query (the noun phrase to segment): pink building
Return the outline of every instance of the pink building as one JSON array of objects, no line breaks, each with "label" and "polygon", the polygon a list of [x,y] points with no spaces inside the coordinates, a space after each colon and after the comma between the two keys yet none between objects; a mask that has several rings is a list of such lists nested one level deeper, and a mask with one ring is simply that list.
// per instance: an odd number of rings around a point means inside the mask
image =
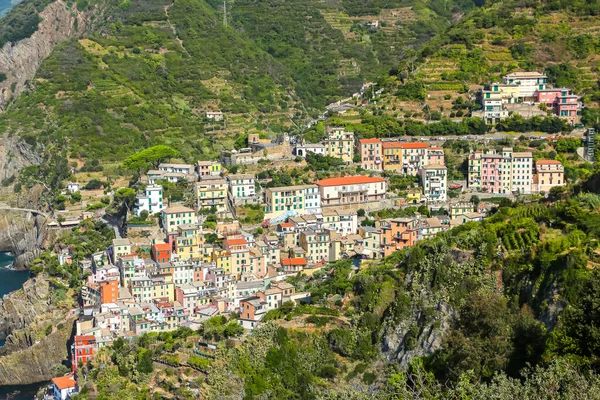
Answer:
[{"label": "pink building", "polygon": [[577,111],[579,107],[578,102],[578,95],[568,95],[570,94],[562,95],[558,97],[558,101],[555,107],[555,112],[559,117],[567,119],[571,124],[575,123],[578,120]]},{"label": "pink building", "polygon": [[546,89],[537,91],[537,102],[540,103],[545,104],[550,107],[553,107],[559,95],[561,95],[561,91],[563,91],[566,89],[555,88],[553,89]]},{"label": "pink building", "polygon": [[431,147],[427,149],[427,165],[445,165],[444,151],[442,147]]},{"label": "pink building", "polygon": [[372,138],[374,139],[359,139],[359,150],[361,157],[361,167],[367,170],[382,171],[382,143],[380,139]]},{"label": "pink building", "polygon": [[502,176],[501,171],[502,155],[494,154],[482,154],[481,159],[482,168],[481,177],[481,189],[490,193],[502,193]]}]

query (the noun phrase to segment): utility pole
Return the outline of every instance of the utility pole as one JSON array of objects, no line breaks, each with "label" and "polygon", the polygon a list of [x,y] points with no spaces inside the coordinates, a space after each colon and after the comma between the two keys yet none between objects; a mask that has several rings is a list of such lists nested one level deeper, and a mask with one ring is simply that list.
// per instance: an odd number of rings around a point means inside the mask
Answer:
[{"label": "utility pole", "polygon": [[223,16],[224,22],[223,20],[224,27],[227,27],[227,15],[226,4],[226,0],[224,0],[224,18]]}]

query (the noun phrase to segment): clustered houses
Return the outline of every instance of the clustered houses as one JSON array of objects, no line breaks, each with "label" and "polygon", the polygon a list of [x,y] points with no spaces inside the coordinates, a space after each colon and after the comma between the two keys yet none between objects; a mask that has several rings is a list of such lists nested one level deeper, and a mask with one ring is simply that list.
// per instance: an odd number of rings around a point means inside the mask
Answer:
[{"label": "clustered houses", "polygon": [[510,194],[518,193],[523,194],[538,193],[542,191],[547,192],[551,187],[565,185],[563,165],[558,161],[552,160],[539,160],[535,162],[535,174],[532,152],[513,152],[513,148],[503,148],[501,152],[496,152],[495,150],[475,151],[470,154],[468,160],[468,186],[482,192],[501,194]]},{"label": "clustered houses", "polygon": [[578,111],[581,107],[578,96],[572,93],[571,89],[563,88],[547,88],[548,79],[546,75],[536,72],[514,72],[503,77],[502,82],[492,83],[489,88],[481,91],[481,102],[483,107],[482,111],[473,113],[473,115],[481,116],[488,124],[496,123],[514,113],[529,117],[536,115],[546,115],[546,109],[561,118],[567,119],[572,124],[579,122]]}]

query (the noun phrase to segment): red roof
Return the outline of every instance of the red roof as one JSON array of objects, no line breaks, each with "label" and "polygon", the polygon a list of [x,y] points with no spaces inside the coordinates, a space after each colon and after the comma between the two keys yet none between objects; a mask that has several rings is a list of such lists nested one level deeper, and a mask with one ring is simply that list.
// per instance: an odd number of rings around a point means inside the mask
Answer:
[{"label": "red roof", "polygon": [[80,336],[75,336],[74,340],[77,341],[83,341],[96,340],[96,337],[93,335],[78,335]]},{"label": "red roof", "polygon": [[537,164],[540,165],[551,165],[549,164],[558,165],[562,165],[562,163],[556,160],[539,160],[535,163]]},{"label": "red roof", "polygon": [[243,238],[239,238],[235,239],[228,239],[224,242],[228,245],[243,245],[247,244],[247,241]]},{"label": "red roof", "polygon": [[376,143],[381,143],[381,140],[377,138],[372,138],[370,139],[361,139],[360,138],[359,143],[363,144]]},{"label": "red roof", "polygon": [[61,391],[66,389],[73,388],[76,386],[76,382],[72,374],[61,377],[53,378],[52,381],[55,386]]},{"label": "red roof", "polygon": [[288,227],[293,227],[293,223],[289,222],[283,222],[285,223],[280,223],[280,226],[283,227],[287,228]]},{"label": "red roof", "polygon": [[319,180],[316,183],[317,185],[322,186],[336,186],[358,184],[386,182],[383,178],[377,177],[370,177],[368,176],[358,175],[356,176],[351,176],[336,178],[330,178]]},{"label": "red roof", "polygon": [[413,143],[401,143],[401,147],[404,149],[414,149],[427,148],[427,144],[425,143],[419,142],[415,142]]},{"label": "red roof", "polygon": [[171,246],[169,244],[165,243],[156,243],[158,244],[153,244],[153,246],[156,250],[165,251],[169,251],[171,250]]},{"label": "red roof", "polygon": [[401,145],[402,143],[394,141],[390,142],[383,142],[382,148],[383,147],[384,149],[393,148],[401,148]]},{"label": "red roof", "polygon": [[285,258],[281,260],[282,265],[305,265],[307,264],[307,260],[303,257],[299,257],[295,258]]}]

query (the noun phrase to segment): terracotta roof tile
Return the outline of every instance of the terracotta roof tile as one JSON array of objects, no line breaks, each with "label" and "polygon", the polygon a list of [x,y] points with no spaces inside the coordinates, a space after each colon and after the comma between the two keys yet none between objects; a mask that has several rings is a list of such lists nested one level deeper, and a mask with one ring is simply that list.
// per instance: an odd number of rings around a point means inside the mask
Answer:
[{"label": "terracotta roof tile", "polygon": [[355,184],[376,183],[385,182],[384,178],[376,177],[372,177],[366,176],[359,175],[355,176],[351,176],[336,178],[330,178],[319,180],[315,183],[319,186],[332,186],[351,185]]}]

